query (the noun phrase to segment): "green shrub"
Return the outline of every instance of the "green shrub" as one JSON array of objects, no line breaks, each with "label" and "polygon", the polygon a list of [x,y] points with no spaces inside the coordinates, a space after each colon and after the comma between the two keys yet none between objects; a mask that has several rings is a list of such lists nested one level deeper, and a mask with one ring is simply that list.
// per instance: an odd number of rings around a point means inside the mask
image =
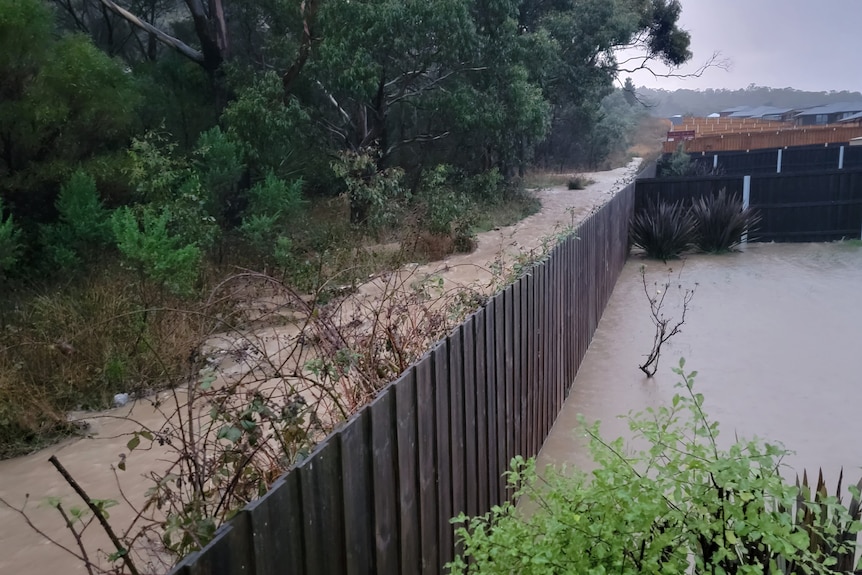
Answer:
[{"label": "green shrub", "polygon": [[136,210],[127,207],[121,208],[114,213],[111,223],[120,252],[131,262],[138,272],[173,294],[186,296],[192,294],[200,270],[201,250],[196,244],[184,242],[177,234],[170,231],[173,215],[170,210],[166,208],[159,211],[149,205]]},{"label": "green shrub", "polygon": [[58,269],[69,270],[80,264],[84,258],[91,256],[96,249],[110,242],[111,234],[108,219],[108,213],[103,206],[97,190],[95,180],[85,172],[78,169],[62,187],[55,203],[58,214],[57,223],[41,227],[41,242],[47,259]]},{"label": "green shrub", "polygon": [[675,258],[691,247],[695,239],[696,227],[695,221],[689,209],[683,206],[681,202],[668,203],[649,200],[646,207],[634,215],[630,233],[632,244],[644,250],[649,257],[665,260]]},{"label": "green shrub", "polygon": [[[548,471],[542,480],[537,477],[534,461],[514,460],[508,479],[517,499],[529,499],[530,512],[507,501],[487,515],[470,519],[462,515],[455,520],[464,552],[451,565],[453,573],[546,574],[558,573],[677,574],[852,573],[859,522],[859,487],[851,487],[854,497],[849,510],[835,497],[826,497],[825,487],[812,501],[806,489],[788,485],[780,474],[782,459],[790,453],[781,445],[735,439],[726,450],[717,445],[718,423],[709,420],[703,411],[704,397],[693,390],[695,372],[685,374],[683,360],[675,371],[683,379],[670,404],[628,417],[633,440],[603,440],[596,424],[585,428],[595,469],[590,474],[570,469]],[[645,445],[645,449],[632,454],[625,449],[628,444]]]},{"label": "green shrub", "polygon": [[252,246],[266,256],[272,256],[277,244],[276,239],[289,234],[291,225],[298,217],[304,208],[305,202],[302,196],[303,181],[299,179],[288,183],[272,173],[268,173],[264,180],[252,187],[248,193],[248,203],[240,230]]},{"label": "green shrub", "polygon": [[196,159],[195,168],[199,176],[205,200],[204,208],[207,213],[213,215],[221,226],[226,226],[239,210],[239,182],[244,169],[241,145],[216,126],[200,135],[195,152]]},{"label": "green shrub", "polygon": [[672,155],[661,162],[659,171],[662,177],[679,177],[691,175],[695,168],[690,155],[685,152],[681,144],[673,153]]},{"label": "green shrub", "polygon": [[423,203],[425,216],[423,225],[431,234],[452,237],[454,251],[469,252],[473,247],[475,238],[473,228],[478,219],[478,213],[476,203],[465,190],[463,177],[450,166],[441,164],[423,172],[420,183],[418,195]]},{"label": "green shrub", "polygon": [[760,217],[749,207],[744,208],[738,194],[727,194],[725,189],[721,189],[717,195],[711,195],[700,198],[693,203],[691,211],[696,223],[697,229],[696,245],[702,251],[712,253],[725,252],[733,249],[739,245],[743,233],[751,230],[760,222]]},{"label": "green shrub", "polygon": [[331,169],[337,180],[341,182],[348,198],[350,206],[350,223],[367,226],[371,231],[378,232],[385,228],[394,226],[403,214],[405,204],[409,199],[409,195],[403,185],[404,171],[399,168],[378,169],[379,150],[366,149],[359,152],[342,152],[331,164]]},{"label": "green shrub", "polygon": [[270,171],[284,178],[311,175],[315,168],[324,168],[317,165],[325,154],[315,153],[317,143],[313,137],[316,131],[314,124],[295,97],[286,99],[280,76],[271,71],[254,78],[249,85],[242,87],[223,113],[222,121],[231,140],[241,143],[245,161],[257,178]]},{"label": "green shrub", "polygon": [[570,190],[580,190],[584,189],[589,185],[595,182],[581,175],[578,175],[574,177],[569,179],[567,183],[567,188]]},{"label": "green shrub", "polygon": [[2,199],[0,197],[0,279],[16,265],[21,254],[22,249],[22,245],[20,241],[20,231],[15,224],[11,214],[5,217]]}]

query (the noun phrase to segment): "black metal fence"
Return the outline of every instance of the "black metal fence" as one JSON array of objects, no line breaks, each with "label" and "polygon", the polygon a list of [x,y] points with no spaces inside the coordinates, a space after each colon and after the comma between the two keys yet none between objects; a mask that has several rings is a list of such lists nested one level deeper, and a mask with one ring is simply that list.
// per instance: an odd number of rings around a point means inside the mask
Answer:
[{"label": "black metal fence", "polygon": [[[746,175],[804,173],[843,169],[848,170],[862,169],[862,146],[851,146],[844,144],[832,144],[828,146],[813,146],[778,149],[724,152],[712,152],[696,153],[691,155],[695,173],[717,173],[725,175]],[[662,177],[661,163],[657,176]]]},{"label": "black metal fence", "polygon": [[653,179],[641,179],[637,181],[635,210],[642,209],[648,200],[679,201],[687,202],[726,189],[728,193],[736,194],[760,214],[762,219],[758,227],[749,237],[750,241],[802,242],[831,241],[862,236],[862,169],[822,171],[818,173],[738,176],[719,176]]},{"label": "black metal fence", "polygon": [[187,557],[173,570],[177,575],[230,574],[440,573],[455,553],[455,537],[450,518],[462,512],[472,515],[485,513],[509,496],[503,475],[513,455],[533,456],[538,452],[559,411],[626,260],[628,229],[636,192],[632,183],[578,227],[575,233],[556,247],[547,259],[493,298],[336,432],[329,436],[307,460],[281,477],[266,495],[240,511],[203,550]]}]

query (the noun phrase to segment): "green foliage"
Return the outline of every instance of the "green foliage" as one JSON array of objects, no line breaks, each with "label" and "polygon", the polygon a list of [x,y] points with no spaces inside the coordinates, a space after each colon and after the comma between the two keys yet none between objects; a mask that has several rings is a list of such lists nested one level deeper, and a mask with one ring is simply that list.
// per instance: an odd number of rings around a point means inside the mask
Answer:
[{"label": "green foliage", "polygon": [[283,266],[292,260],[292,244],[290,240],[291,224],[295,224],[305,205],[302,195],[303,180],[299,179],[289,182],[282,180],[270,172],[263,181],[259,182],[248,191],[248,205],[244,213],[243,220],[240,230],[249,242],[261,253],[275,257]]},{"label": "green foliage", "polygon": [[92,258],[95,250],[109,243],[112,239],[108,221],[108,212],[103,206],[97,190],[95,180],[85,172],[78,169],[62,187],[55,203],[58,214],[58,223],[43,226],[41,230],[41,240],[46,257],[56,268],[68,271],[81,263],[83,258]]},{"label": "green foliage", "polygon": [[271,71],[254,79],[252,83],[241,90],[225,110],[222,117],[228,136],[242,146],[246,163],[260,176],[270,171],[280,177],[295,177],[297,173],[302,174],[310,167],[317,166],[317,161],[309,157],[315,148],[312,137],[315,129],[309,117],[296,98],[285,96],[279,76]]},{"label": "green foliage", "polygon": [[[4,86],[0,90],[0,193],[14,204],[16,213],[20,218],[46,221],[51,215],[57,189],[81,163],[108,161],[114,151],[123,145],[134,130],[135,116],[140,99],[135,79],[116,62],[95,48],[87,38],[77,35],[57,36],[53,34],[52,14],[39,0],[9,0],[0,11],[0,71]],[[101,170],[103,176],[118,177],[118,170]]]},{"label": "green foliage", "polygon": [[679,177],[691,175],[694,171],[695,167],[690,155],[684,151],[684,148],[681,144],[669,157],[662,161],[659,169],[662,176],[667,177]]},{"label": "green foliage", "polygon": [[409,197],[402,183],[404,172],[397,168],[380,169],[378,165],[379,155],[376,149],[367,149],[357,153],[343,151],[331,164],[332,172],[345,188],[351,209],[351,222],[355,224],[363,224],[376,231],[394,224]]},{"label": "green foliage", "polygon": [[693,202],[691,210],[697,226],[697,234],[696,245],[702,251],[712,253],[726,252],[732,250],[739,245],[743,233],[753,230],[760,220],[760,216],[755,213],[750,207],[743,208],[739,195],[727,193],[725,189],[721,189],[716,195],[709,195],[698,199]]},{"label": "green foliage", "polygon": [[[219,236],[220,230],[208,208],[217,209],[216,200],[202,184],[203,177],[211,184],[224,183],[215,167],[204,158],[197,169],[189,159],[177,154],[175,143],[171,142],[166,134],[151,131],[133,140],[129,153],[131,161],[130,181],[137,191],[138,198],[150,211],[168,213],[171,226],[169,231],[186,244],[192,244],[201,250],[206,250],[213,246]],[[233,166],[224,166],[228,175]],[[219,147],[224,151],[229,146],[224,143]],[[204,150],[202,143],[201,154],[209,153]]]},{"label": "green foliage", "polygon": [[111,225],[120,251],[141,274],[177,295],[192,295],[198,277],[201,258],[201,249],[193,243],[188,243],[171,230],[176,221],[173,213],[167,208],[158,211],[148,205],[136,210],[126,207],[118,209],[111,218]]},{"label": "green foliage", "polygon": [[205,200],[204,209],[208,214],[212,214],[222,227],[226,227],[240,210],[239,183],[245,168],[242,157],[242,146],[216,126],[200,134],[195,153],[197,162],[195,168],[199,175]]},{"label": "green foliage", "polygon": [[11,215],[5,215],[2,199],[0,197],[0,279],[16,265],[21,254],[22,246],[20,239],[20,231],[15,224]]},{"label": "green foliage", "polygon": [[696,238],[696,223],[689,209],[680,202],[669,203],[661,201],[657,202],[649,200],[646,207],[642,209],[634,215],[631,226],[630,233],[632,244],[644,250],[648,257],[665,260],[675,258],[691,247]]},{"label": "green foliage", "polygon": [[572,469],[550,470],[539,480],[534,462],[515,457],[508,479],[518,498],[527,499],[538,509],[528,514],[507,501],[482,518],[455,518],[464,552],[450,566],[454,573],[615,573],[637,575],[645,573],[743,574],[748,573],[839,573],[850,568],[860,525],[857,502],[852,515],[835,497],[822,496],[814,501],[781,478],[780,466],[788,451],[779,445],[737,438],[726,450],[718,444],[719,427],[703,413],[704,396],[694,391],[695,372],[685,373],[683,360],[675,371],[683,380],[669,405],[628,416],[634,444],[647,446],[634,454],[626,451],[624,439],[603,440],[596,425],[585,428],[596,469],[588,474]]},{"label": "green foliage", "polygon": [[448,165],[438,165],[432,169],[424,171],[420,182],[418,194],[424,205],[424,226],[433,234],[453,237],[456,251],[471,251],[473,244],[473,234],[472,229],[477,219],[476,205],[459,184],[462,177]]}]

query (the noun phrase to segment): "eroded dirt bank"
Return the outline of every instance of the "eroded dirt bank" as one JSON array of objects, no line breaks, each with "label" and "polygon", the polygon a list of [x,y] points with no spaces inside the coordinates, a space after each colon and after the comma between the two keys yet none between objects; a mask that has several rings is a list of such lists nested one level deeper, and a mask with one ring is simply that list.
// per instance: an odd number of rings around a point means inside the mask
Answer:
[{"label": "eroded dirt bank", "polygon": [[[120,500],[121,496],[111,466],[118,463],[132,432],[141,429],[141,424],[157,428],[164,417],[147,401],[141,401],[99,415],[94,421],[92,437],[67,441],[28,456],[0,462],[0,497],[19,507],[29,493],[28,511],[37,526],[66,545],[73,546],[74,542],[61,523],[55,511],[39,505],[47,497],[61,497],[71,505],[80,505],[71,490],[47,461],[55,453],[81,485],[95,498]],[[443,278],[446,287],[490,284],[493,277],[490,268],[500,256],[509,261],[519,254],[538,248],[544,238],[569,225],[576,224],[607,201],[633,177],[638,164],[637,159],[624,168],[585,175],[596,182],[583,190],[572,191],[559,187],[540,191],[541,211],[513,226],[480,234],[475,252],[452,256],[443,261],[410,268],[402,272],[418,278],[429,275]],[[20,516],[0,504],[0,573],[85,573],[84,567],[29,528]],[[151,482],[142,475],[149,470],[166,466],[166,452],[157,448],[147,451],[135,451],[127,462],[127,471],[118,473],[123,490],[137,505],[141,502]],[[130,507],[122,503],[111,510],[112,523],[121,527],[127,525],[133,516]],[[381,290],[380,278],[360,288],[358,297],[372,298]],[[95,539],[92,548],[110,549],[109,542],[105,539]],[[165,393],[160,396],[165,403],[175,401],[170,394]],[[276,328],[271,336],[275,342],[280,335]]]}]

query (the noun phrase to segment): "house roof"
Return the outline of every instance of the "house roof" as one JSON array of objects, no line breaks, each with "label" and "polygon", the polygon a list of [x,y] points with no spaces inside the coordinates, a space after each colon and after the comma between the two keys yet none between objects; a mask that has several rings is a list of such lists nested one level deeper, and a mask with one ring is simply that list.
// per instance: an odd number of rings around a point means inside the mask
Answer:
[{"label": "house roof", "polygon": [[731,113],[736,112],[750,108],[750,106],[736,106],[734,107],[727,108],[725,109],[720,111],[720,113]]},{"label": "house roof", "polygon": [[736,112],[730,114],[730,117],[747,118],[758,118],[770,115],[782,115],[793,111],[793,108],[782,108],[771,106],[759,106],[757,107],[750,108]]},{"label": "house roof", "polygon": [[844,122],[846,122],[862,120],[862,111],[847,117],[840,120],[839,119],[839,123]]},{"label": "house roof", "polygon": [[852,112],[862,112],[862,101],[857,101],[855,102],[842,102],[810,108],[799,113],[795,116],[825,115]]}]

